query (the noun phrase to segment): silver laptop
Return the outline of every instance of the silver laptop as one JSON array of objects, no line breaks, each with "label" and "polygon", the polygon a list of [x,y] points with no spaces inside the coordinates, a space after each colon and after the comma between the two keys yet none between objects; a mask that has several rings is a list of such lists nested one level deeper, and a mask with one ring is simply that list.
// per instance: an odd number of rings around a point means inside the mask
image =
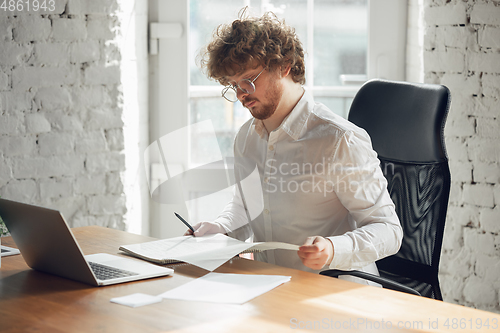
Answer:
[{"label": "silver laptop", "polygon": [[174,274],[172,269],[133,259],[102,253],[84,256],[70,229],[59,211],[11,201],[0,198],[0,214],[28,266],[36,270],[52,274],[96,286],[102,286]]}]

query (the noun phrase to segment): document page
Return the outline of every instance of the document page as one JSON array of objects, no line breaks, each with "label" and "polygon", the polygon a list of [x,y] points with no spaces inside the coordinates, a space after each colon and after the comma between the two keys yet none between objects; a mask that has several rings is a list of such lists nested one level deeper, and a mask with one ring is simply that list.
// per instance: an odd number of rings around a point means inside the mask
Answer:
[{"label": "document page", "polygon": [[260,251],[272,249],[279,249],[298,250],[298,246],[279,242],[257,243],[243,242],[222,234],[211,234],[200,237],[184,236],[137,244],[120,246],[120,250],[124,251],[148,260],[164,263],[175,261],[181,261],[189,263],[208,270],[212,271],[233,257],[245,251]]},{"label": "document page", "polygon": [[297,245],[287,243],[279,242],[259,242],[257,243],[253,243],[254,245],[250,248],[249,249],[250,251],[254,250],[258,251],[262,251],[274,249],[283,249],[297,251],[299,250],[299,246]]},{"label": "document page", "polygon": [[242,304],[277,287],[282,284],[290,281],[291,276],[265,275],[235,274],[224,274],[212,272],[202,277],[159,295],[164,298],[182,300],[217,303]]}]

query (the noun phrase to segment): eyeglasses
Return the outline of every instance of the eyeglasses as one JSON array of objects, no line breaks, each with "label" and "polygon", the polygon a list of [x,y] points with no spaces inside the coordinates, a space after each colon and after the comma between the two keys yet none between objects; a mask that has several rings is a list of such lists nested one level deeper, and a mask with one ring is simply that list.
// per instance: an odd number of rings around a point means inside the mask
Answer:
[{"label": "eyeglasses", "polygon": [[262,71],[252,80],[248,79],[244,79],[240,80],[237,84],[224,87],[221,92],[223,97],[230,102],[235,102],[238,100],[237,95],[237,89],[239,88],[243,93],[248,94],[253,94],[256,90],[254,83],[266,68],[265,66]]}]

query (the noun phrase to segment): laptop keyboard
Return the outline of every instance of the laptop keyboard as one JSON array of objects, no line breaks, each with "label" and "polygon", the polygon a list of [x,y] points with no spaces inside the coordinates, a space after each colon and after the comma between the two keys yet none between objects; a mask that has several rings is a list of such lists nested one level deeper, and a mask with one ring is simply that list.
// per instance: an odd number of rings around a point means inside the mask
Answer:
[{"label": "laptop keyboard", "polygon": [[96,276],[98,280],[106,280],[125,277],[137,275],[139,275],[139,273],[132,272],[112,267],[93,262],[88,262],[91,268]]}]

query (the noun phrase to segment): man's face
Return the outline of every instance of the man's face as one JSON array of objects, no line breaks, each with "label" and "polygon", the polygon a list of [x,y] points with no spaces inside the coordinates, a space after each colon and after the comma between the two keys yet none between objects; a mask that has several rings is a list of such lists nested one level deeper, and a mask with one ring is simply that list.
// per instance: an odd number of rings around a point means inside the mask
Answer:
[{"label": "man's face", "polygon": [[[255,92],[252,94],[248,94],[243,92],[237,87],[237,96],[240,101],[250,112],[254,118],[262,120],[268,119],[270,117],[275,113],[283,94],[283,85],[276,72],[269,72],[266,68],[259,77],[253,83],[255,87]],[[245,79],[249,79],[251,82],[263,69],[262,65],[254,69],[247,69],[242,73],[228,78],[230,84],[234,84],[240,80]]]}]

